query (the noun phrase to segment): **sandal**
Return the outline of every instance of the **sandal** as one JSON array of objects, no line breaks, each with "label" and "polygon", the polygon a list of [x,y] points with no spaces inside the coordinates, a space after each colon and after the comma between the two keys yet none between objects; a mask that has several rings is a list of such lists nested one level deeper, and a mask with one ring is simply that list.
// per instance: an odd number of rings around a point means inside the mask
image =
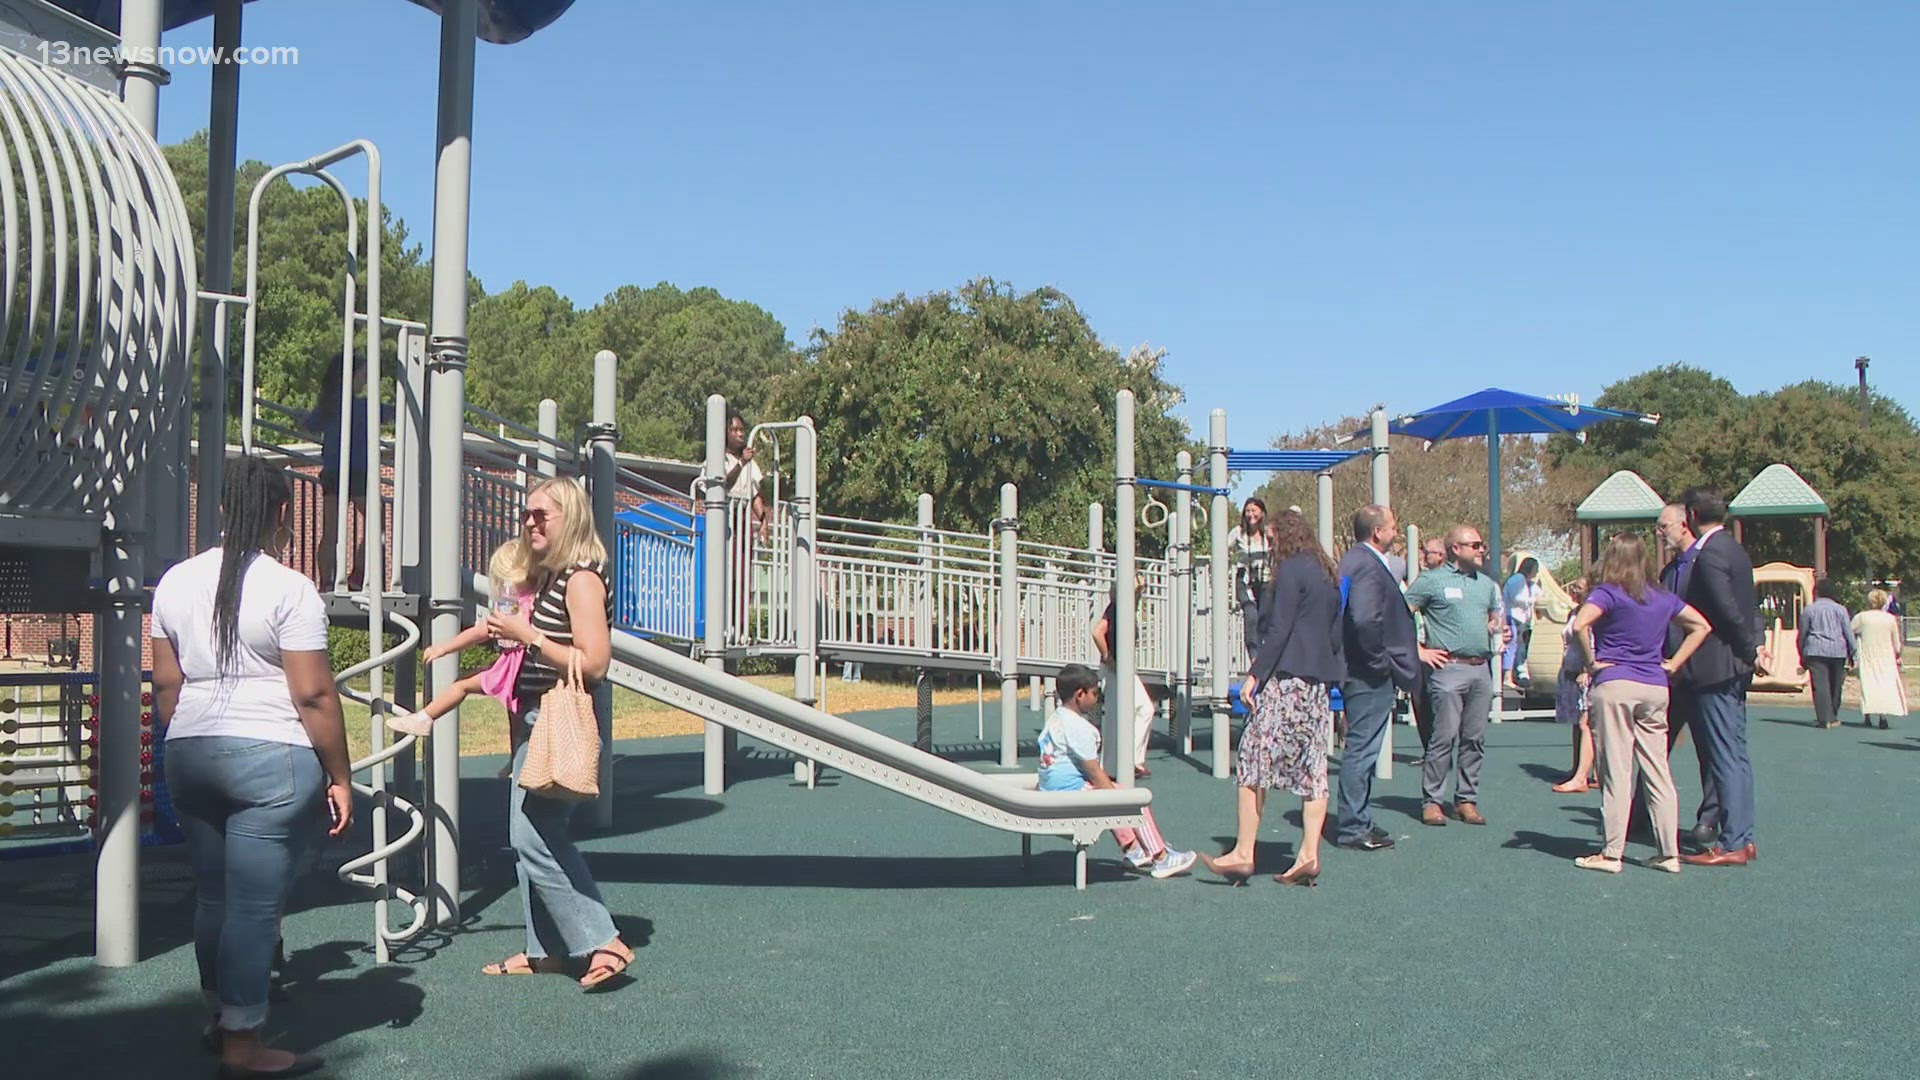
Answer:
[{"label": "sandal", "polygon": [[[589,955],[589,967],[579,980],[582,989],[591,990],[604,984],[625,972],[634,959],[631,949],[617,939],[608,946],[596,949]],[[600,958],[609,957],[611,962]]]},{"label": "sandal", "polygon": [[546,958],[535,959],[522,952],[485,966],[481,970],[483,975],[492,976],[519,976],[539,974],[555,970],[552,966],[542,966]]}]

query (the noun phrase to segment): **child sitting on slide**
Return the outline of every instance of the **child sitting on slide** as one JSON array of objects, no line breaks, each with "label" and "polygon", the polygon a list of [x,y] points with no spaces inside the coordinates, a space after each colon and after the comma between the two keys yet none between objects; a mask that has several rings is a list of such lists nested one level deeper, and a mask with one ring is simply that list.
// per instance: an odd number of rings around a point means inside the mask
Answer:
[{"label": "child sitting on slide", "polygon": [[[1101,732],[1089,718],[1100,710],[1101,699],[1100,678],[1091,668],[1074,663],[1062,668],[1056,683],[1060,704],[1046,723],[1038,739],[1040,758],[1039,790],[1075,790],[1117,787],[1101,763]],[[1187,872],[1197,858],[1192,851],[1174,851],[1164,842],[1150,808],[1142,806],[1143,828],[1113,830],[1131,867],[1161,880]]]},{"label": "child sitting on slide", "polygon": [[[430,735],[435,721],[454,709],[473,693],[484,693],[504,703],[515,729],[510,734],[510,745],[517,746],[521,735],[517,728],[518,701],[515,692],[520,671],[525,658],[525,646],[518,643],[503,643],[499,657],[485,670],[460,678],[435,697],[424,709],[402,716],[390,716],[385,723],[391,731],[423,738]],[[527,614],[533,599],[533,561],[524,539],[514,539],[499,546],[489,560],[494,611]],[[446,643],[425,649],[420,659],[427,663],[488,642],[489,638],[484,622],[464,630]]]}]

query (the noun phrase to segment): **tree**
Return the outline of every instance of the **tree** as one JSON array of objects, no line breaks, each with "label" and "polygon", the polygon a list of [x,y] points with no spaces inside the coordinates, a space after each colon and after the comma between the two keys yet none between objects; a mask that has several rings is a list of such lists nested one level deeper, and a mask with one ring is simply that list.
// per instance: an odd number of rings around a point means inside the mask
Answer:
[{"label": "tree", "polygon": [[1570,436],[1556,437],[1549,442],[1549,462],[1555,466],[1578,464],[1590,469],[1605,467],[1608,472],[1626,468],[1643,474],[1667,432],[1691,421],[1715,417],[1739,404],[1742,398],[1731,382],[1701,368],[1675,363],[1643,372],[1607,385],[1594,404],[1601,407],[1659,415],[1660,424],[1606,423],[1588,429],[1584,443]]},{"label": "tree", "polygon": [[1141,476],[1171,478],[1176,451],[1193,447],[1184,423],[1172,413],[1182,394],[1160,374],[1164,352],[1140,347],[1126,357],[1102,343],[1069,297],[1050,287],[1022,293],[1002,282],[979,278],[956,289],[912,298],[903,295],[843,314],[833,330],[815,330],[805,362],[773,384],[770,406],[779,416],[812,415],[820,432],[822,500],[838,514],[910,523],[921,491],[933,494],[936,523],[945,528],[980,531],[998,516],[999,486],[1017,483],[1025,535],[1054,543],[1084,545],[1088,503],[1112,503],[1114,471],[1114,399],[1121,386],[1136,394],[1136,468]]},{"label": "tree", "polygon": [[580,346],[563,360],[560,382],[590,394],[592,352],[605,347],[619,354],[619,421],[625,450],[696,460],[703,454],[706,397],[717,392],[727,397],[730,407],[757,421],[765,412],[770,384],[794,365],[796,357],[783,325],[758,305],[729,299],[707,286],[684,291],[665,281],[647,289],[623,285],[580,319]]}]

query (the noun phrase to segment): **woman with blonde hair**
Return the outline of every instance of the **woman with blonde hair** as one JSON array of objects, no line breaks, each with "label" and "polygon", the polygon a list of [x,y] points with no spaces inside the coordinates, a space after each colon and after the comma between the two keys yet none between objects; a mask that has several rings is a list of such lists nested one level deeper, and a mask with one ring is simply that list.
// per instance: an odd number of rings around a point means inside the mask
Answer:
[{"label": "woman with blonde hair", "polygon": [[[525,651],[516,683],[518,744],[514,748],[511,771],[517,781],[526,761],[526,736],[538,722],[541,695],[559,682],[562,673],[574,662],[589,686],[604,678],[610,665],[612,597],[607,581],[608,561],[585,490],[572,478],[553,478],[531,488],[522,517],[522,538],[532,562],[533,603],[530,618],[517,612],[490,612],[484,625],[496,641],[521,645]],[[569,959],[584,959],[586,969],[578,981],[590,990],[623,973],[635,957],[622,940],[583,858],[568,832],[569,821],[579,804],[531,793],[516,783],[510,786],[509,823],[527,928],[527,950],[482,969],[486,975],[509,976],[561,971]]]},{"label": "woman with blonde hair", "polygon": [[1904,636],[1900,618],[1887,610],[1890,598],[1888,590],[1874,589],[1868,593],[1867,609],[1852,617],[1851,624],[1857,643],[1857,656],[1862,695],[1863,726],[1871,726],[1873,717],[1878,716],[1880,729],[1887,729],[1889,716],[1905,717],[1909,711],[1901,670],[1901,660]]},{"label": "woman with blonde hair", "polygon": [[[1598,748],[1603,794],[1603,846],[1600,852],[1574,860],[1580,868],[1612,873],[1621,872],[1636,768],[1642,777],[1659,855],[1646,865],[1670,873],[1680,872],[1677,796],[1668,764],[1667,723],[1671,675],[1682,667],[1710,633],[1710,626],[1701,614],[1677,596],[1654,584],[1648,548],[1637,534],[1627,533],[1611,538],[1602,556],[1595,585],[1574,616],[1568,642],[1588,660],[1590,721]],[[1670,658],[1662,659],[1669,624],[1678,623],[1686,634]]]}]

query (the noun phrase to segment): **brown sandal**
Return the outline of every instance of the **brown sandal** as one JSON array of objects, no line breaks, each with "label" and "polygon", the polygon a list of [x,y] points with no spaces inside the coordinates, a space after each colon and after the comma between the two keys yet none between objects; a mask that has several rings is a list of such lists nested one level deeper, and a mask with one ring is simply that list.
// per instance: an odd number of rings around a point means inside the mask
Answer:
[{"label": "brown sandal", "polygon": [[[634,960],[632,950],[617,939],[608,946],[596,949],[589,955],[589,967],[578,981],[583,989],[592,990],[623,974]],[[612,962],[600,959],[608,956]]]},{"label": "brown sandal", "polygon": [[521,952],[505,959],[484,966],[481,970],[483,975],[492,976],[520,976],[546,973],[555,969],[551,966],[542,967],[542,963],[546,958],[536,960]]}]

